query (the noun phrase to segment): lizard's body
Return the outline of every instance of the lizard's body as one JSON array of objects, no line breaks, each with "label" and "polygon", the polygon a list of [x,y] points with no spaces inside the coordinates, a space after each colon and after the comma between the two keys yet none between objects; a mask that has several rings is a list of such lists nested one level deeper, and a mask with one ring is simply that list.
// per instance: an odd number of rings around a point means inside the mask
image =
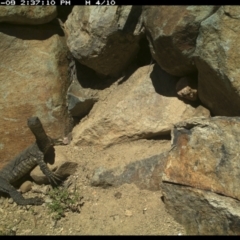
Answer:
[{"label": "lizard's body", "polygon": [[26,204],[35,205],[39,205],[43,203],[43,200],[39,198],[33,198],[25,199],[11,184],[15,182],[21,178],[28,173],[37,165],[39,165],[41,170],[47,177],[51,183],[57,185],[58,181],[60,180],[59,177],[50,170],[44,160],[44,156],[54,145],[54,140],[47,136],[41,124],[40,120],[36,117],[33,117],[28,120],[28,125],[31,130],[35,136],[37,141],[22,152],[12,160],[3,168],[0,171],[0,191],[4,192],[9,194],[17,204],[22,205],[28,205]]}]

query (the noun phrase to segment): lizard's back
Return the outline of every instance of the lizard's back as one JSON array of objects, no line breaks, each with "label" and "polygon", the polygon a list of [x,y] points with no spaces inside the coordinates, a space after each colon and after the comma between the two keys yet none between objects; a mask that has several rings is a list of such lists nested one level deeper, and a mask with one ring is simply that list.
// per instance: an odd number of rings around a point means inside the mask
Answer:
[{"label": "lizard's back", "polygon": [[36,152],[39,151],[38,147],[36,143],[34,143],[27,148],[13,159],[5,166],[0,170],[0,176],[6,180],[10,183],[13,183],[21,178],[25,175],[37,165]]}]

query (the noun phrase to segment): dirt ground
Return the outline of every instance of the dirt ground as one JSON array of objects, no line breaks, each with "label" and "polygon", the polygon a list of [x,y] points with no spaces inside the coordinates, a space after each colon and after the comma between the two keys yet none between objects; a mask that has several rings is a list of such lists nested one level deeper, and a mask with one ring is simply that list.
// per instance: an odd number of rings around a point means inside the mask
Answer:
[{"label": "dirt ground", "polygon": [[[65,216],[57,221],[53,220],[52,216],[49,212],[46,203],[40,206],[18,206],[10,198],[4,197],[0,197],[0,233],[4,234],[23,235],[184,235],[185,231],[183,227],[176,222],[167,212],[161,199],[161,191],[140,190],[133,184],[124,184],[117,188],[109,188],[105,189],[98,187],[91,187],[90,182],[94,169],[100,166],[111,168],[150,156],[159,153],[159,149],[167,149],[170,143],[166,141],[154,140],[140,140],[138,141],[116,145],[106,149],[99,149],[92,147],[88,147],[80,148],[72,145],[62,146],[58,146],[59,150],[63,152],[70,161],[78,162],[78,166],[74,175],[70,176],[65,182],[72,183],[69,188],[69,192],[76,188],[82,198],[82,205],[79,213],[70,211],[65,212]],[[44,198],[45,202],[48,202],[49,198],[46,193],[37,193],[32,190],[22,195],[26,198],[38,196]],[[46,189],[46,186],[36,186],[40,189]]]}]

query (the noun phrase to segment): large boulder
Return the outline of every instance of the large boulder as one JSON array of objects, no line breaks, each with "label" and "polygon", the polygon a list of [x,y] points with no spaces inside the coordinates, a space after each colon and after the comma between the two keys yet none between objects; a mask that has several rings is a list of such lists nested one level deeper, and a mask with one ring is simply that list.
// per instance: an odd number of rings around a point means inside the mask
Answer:
[{"label": "large boulder", "polygon": [[66,94],[69,83],[68,74],[67,47],[63,38],[61,29],[49,24],[43,25],[39,25],[38,28],[31,26],[16,26],[2,23],[0,27],[0,53],[1,57],[0,64],[0,84],[1,88],[0,95],[0,160],[0,167],[36,140],[27,126],[27,119],[32,116],[39,116],[44,128],[49,135],[54,138],[59,138],[65,136],[69,130],[69,118],[66,105]]},{"label": "large boulder", "polygon": [[196,57],[195,60],[199,75],[198,84],[198,94],[201,101],[211,110],[214,115],[239,116],[240,114],[240,78],[239,74],[240,56],[240,52],[236,49],[240,48],[239,36],[240,36],[240,6],[221,6],[216,13],[201,23],[200,32],[197,41],[197,45],[195,53]]},{"label": "large boulder", "polygon": [[184,76],[196,71],[196,67],[192,58],[191,57],[194,52],[196,44],[196,40],[199,33],[199,28],[202,21],[210,16],[216,11],[217,7],[215,6],[145,6],[143,9],[143,14],[144,24],[150,45],[151,52],[153,57],[161,67],[162,69],[171,74],[177,76]]},{"label": "large boulder", "polygon": [[168,183],[164,182],[163,186],[164,202],[168,212],[174,216],[175,220],[185,227],[186,233],[189,235],[239,235],[240,233],[239,227],[240,221],[240,203],[238,200],[224,196],[208,191],[202,190],[195,188]]},{"label": "large boulder", "polygon": [[65,28],[67,36],[67,43],[70,50],[74,57],[81,63],[91,68],[100,74],[106,76],[106,75],[115,76],[121,73],[126,68],[136,55],[139,48],[138,42],[142,35],[141,6],[74,6],[72,12],[65,23]]},{"label": "large boulder", "polygon": [[169,134],[173,124],[181,120],[195,116],[209,116],[209,111],[201,106],[194,107],[178,99],[175,88],[176,86],[177,78],[171,76],[165,72],[157,65],[151,65],[137,69],[126,81],[111,89],[110,90],[106,100],[97,102],[92,109],[89,115],[80,122],[73,130],[73,143],[76,145],[92,145],[107,146],[121,142],[145,138],[152,138],[156,136]]},{"label": "large boulder", "polygon": [[31,25],[42,24],[49,22],[54,19],[57,15],[57,7],[55,6],[0,6],[0,22],[6,22],[14,24],[27,24]]},{"label": "large boulder", "polygon": [[212,118],[196,118],[177,123],[172,130],[172,149],[169,153],[163,176],[163,184],[162,184],[164,199],[166,206],[177,221],[184,225],[187,231],[192,234],[239,234],[239,229],[235,227],[240,223],[240,212],[234,212],[234,208],[240,207],[240,198],[239,181],[240,171],[238,143],[240,142],[240,134],[238,134],[240,127],[240,118],[236,117],[232,118],[226,117],[214,117]]}]

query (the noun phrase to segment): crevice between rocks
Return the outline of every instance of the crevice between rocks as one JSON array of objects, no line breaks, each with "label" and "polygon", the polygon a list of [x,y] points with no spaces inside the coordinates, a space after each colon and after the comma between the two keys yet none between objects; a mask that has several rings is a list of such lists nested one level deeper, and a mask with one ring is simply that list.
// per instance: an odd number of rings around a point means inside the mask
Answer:
[{"label": "crevice between rocks", "polygon": [[[162,183],[162,184],[165,183],[179,186],[186,187],[193,189],[197,189],[203,191],[214,193],[214,194],[229,198],[230,198],[239,202],[240,202],[240,200],[237,198],[227,195],[224,194],[220,192],[211,191],[210,189],[206,189],[195,187],[189,185],[178,183],[167,181],[163,180]],[[162,196],[163,198],[164,199],[164,196]],[[164,202],[164,200],[162,201]]]}]

